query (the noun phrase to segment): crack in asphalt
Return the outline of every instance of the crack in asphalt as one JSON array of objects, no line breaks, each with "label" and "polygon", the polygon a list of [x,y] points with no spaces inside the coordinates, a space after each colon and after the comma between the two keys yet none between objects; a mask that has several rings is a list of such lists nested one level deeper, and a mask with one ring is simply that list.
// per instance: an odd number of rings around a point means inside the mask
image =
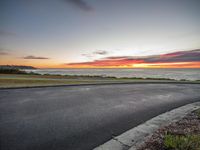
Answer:
[{"label": "crack in asphalt", "polygon": [[120,140],[113,136],[112,139],[118,142],[125,147],[126,147],[128,148],[123,150],[126,150],[130,148],[132,147],[128,145],[120,141]]}]

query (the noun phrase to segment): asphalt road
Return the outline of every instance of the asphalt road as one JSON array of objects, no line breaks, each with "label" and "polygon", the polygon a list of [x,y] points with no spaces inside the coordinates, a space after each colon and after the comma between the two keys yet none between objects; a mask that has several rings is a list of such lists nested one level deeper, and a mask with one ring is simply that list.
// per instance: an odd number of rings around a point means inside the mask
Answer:
[{"label": "asphalt road", "polygon": [[157,115],[182,105],[200,100],[200,84],[129,84],[123,85],[109,85],[87,86],[57,87],[38,88],[18,89],[8,89],[0,90],[0,149],[3,150],[89,150],[109,140],[114,136],[118,135],[139,124]]}]

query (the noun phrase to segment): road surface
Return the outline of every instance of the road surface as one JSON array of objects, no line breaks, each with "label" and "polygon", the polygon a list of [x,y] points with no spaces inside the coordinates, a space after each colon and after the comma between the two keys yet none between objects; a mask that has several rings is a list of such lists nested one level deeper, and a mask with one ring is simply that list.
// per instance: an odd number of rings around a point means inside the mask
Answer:
[{"label": "road surface", "polygon": [[1,150],[89,150],[109,140],[114,136],[116,136],[157,115],[182,105],[200,100],[200,84],[124,84],[119,85],[107,85],[85,86],[48,87],[44,88],[12,89],[0,89],[0,140]]}]

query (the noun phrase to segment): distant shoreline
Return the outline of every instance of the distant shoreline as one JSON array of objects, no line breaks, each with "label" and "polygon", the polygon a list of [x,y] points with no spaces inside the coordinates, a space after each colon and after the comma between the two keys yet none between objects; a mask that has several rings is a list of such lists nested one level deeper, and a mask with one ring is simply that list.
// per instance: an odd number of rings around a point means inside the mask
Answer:
[{"label": "distant shoreline", "polygon": [[34,67],[33,66],[29,66],[17,65],[0,65],[0,69],[38,69]]},{"label": "distant shoreline", "polygon": [[[152,78],[148,77],[144,78],[140,77],[120,77],[110,76],[94,75],[69,75],[65,74],[67,75],[57,74],[47,74],[49,73],[45,74],[37,73],[31,71],[31,72],[24,71],[23,69],[13,68],[0,68],[0,74],[18,74],[31,75],[46,76],[50,76],[54,77],[56,76],[72,78],[90,78],[107,79],[134,79],[135,81],[135,79],[139,80],[137,79],[144,80],[164,80],[179,81],[179,80],[178,80],[167,78]],[[187,80],[180,80],[181,81],[189,81]]]},{"label": "distant shoreline", "polygon": [[179,80],[188,80],[192,81],[196,80],[200,80],[200,69],[168,69],[155,69],[157,68],[152,69],[148,68],[144,69],[139,68],[123,69],[98,69],[91,69],[93,68],[88,69],[84,68],[85,69],[77,69],[73,68],[67,69],[39,69],[39,68],[35,70],[26,70],[24,71],[31,72],[42,74],[50,74],[69,75],[84,75],[97,76],[101,76],[123,78],[123,77],[130,78],[136,77],[137,78],[163,78]]}]

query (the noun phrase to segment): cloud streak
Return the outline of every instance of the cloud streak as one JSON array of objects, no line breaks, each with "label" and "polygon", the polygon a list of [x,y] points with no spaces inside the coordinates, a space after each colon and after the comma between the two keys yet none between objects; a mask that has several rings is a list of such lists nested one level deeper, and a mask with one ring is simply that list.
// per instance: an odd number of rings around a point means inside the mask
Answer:
[{"label": "cloud streak", "polygon": [[0,30],[0,36],[15,36],[16,34],[17,33],[6,31]]},{"label": "cloud streak", "polygon": [[84,56],[88,58],[92,58],[98,56],[104,56],[108,54],[108,52],[104,50],[97,50],[91,53],[86,54],[82,54],[82,56]]},{"label": "cloud streak", "polygon": [[0,49],[0,55],[10,55],[10,53],[6,51],[8,51],[8,50],[1,48]]},{"label": "cloud streak", "polygon": [[105,57],[101,59],[87,62],[83,62],[71,63],[66,64],[67,67],[128,67],[141,66],[141,67],[146,65],[147,66],[152,66],[156,67],[165,65],[170,66],[170,64],[173,65],[182,66],[183,68],[184,64],[186,67],[188,64],[192,65],[200,63],[200,49],[196,49],[194,50],[185,51],[181,51],[165,54],[160,55],[142,56],[135,56],[137,57],[132,56],[128,56],[110,57]]},{"label": "cloud streak", "polygon": [[87,12],[94,10],[93,9],[90,5],[83,0],[64,0],[67,2],[80,9]]},{"label": "cloud streak", "polygon": [[0,55],[9,55],[9,53],[5,52],[0,52]]},{"label": "cloud streak", "polygon": [[23,57],[23,59],[50,59],[46,57],[41,57],[30,55],[28,56]]},{"label": "cloud streak", "polygon": [[95,50],[97,51],[93,52],[93,54],[102,55],[107,55],[109,53],[107,51],[103,50]]}]

